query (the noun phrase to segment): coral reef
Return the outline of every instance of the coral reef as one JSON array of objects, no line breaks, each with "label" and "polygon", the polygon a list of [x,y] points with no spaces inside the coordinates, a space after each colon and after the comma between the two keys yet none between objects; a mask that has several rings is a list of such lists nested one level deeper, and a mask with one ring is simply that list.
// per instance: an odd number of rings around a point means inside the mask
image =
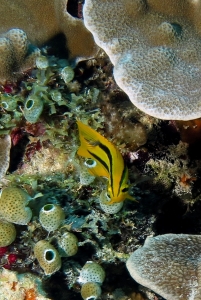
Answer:
[{"label": "coral reef", "polygon": [[3,33],[14,27],[19,28],[25,31],[31,43],[37,46],[41,46],[49,41],[57,35],[61,33],[65,34],[66,40],[67,48],[70,53],[71,57],[92,57],[96,52],[97,48],[89,31],[84,26],[82,20],[71,16],[66,10],[68,0],[63,0],[58,2],[57,0],[53,1],[52,0],[38,1],[34,3],[30,0],[21,1],[16,0],[14,4],[12,0],[3,2],[0,4],[1,26],[0,32]]},{"label": "coral reef", "polygon": [[145,242],[144,246],[135,251],[130,257],[127,262],[127,267],[132,277],[141,284],[151,289],[168,300],[177,299],[200,299],[201,296],[200,291],[200,254],[201,236],[198,235],[170,234],[153,237],[148,237]]},{"label": "coral reef", "polygon": [[[97,57],[86,61],[80,61],[76,66],[69,60],[54,56],[53,48],[45,46],[41,50],[41,54],[36,60],[36,67],[23,74],[17,81],[0,86],[0,133],[2,133],[0,162],[2,166],[1,190],[4,201],[2,205],[2,214],[5,220],[14,210],[14,215],[22,216],[27,207],[31,212],[30,219],[24,224],[14,224],[13,235],[6,236],[5,230],[1,235],[3,242],[0,246],[0,267],[16,271],[16,275],[29,273],[37,275],[50,300],[80,299],[94,296],[102,300],[138,300],[146,299],[162,300],[161,296],[134,281],[126,268],[125,262],[133,252],[143,245],[147,236],[171,233],[200,234],[201,230],[200,216],[201,212],[201,144],[199,136],[199,119],[188,123],[159,120],[142,112],[130,102],[127,96],[115,83],[112,73],[112,64],[102,50]],[[125,200],[123,204],[108,205],[108,199],[105,193],[108,182],[106,178],[90,176],[88,169],[93,162],[78,156],[77,151],[80,145],[77,119],[88,126],[112,143],[122,156],[123,162],[128,168],[128,179],[129,191],[137,201]],[[89,261],[103,270],[100,282],[80,283],[79,278]],[[24,206],[18,205],[19,195],[17,191],[23,191],[28,198]],[[37,298],[38,294],[31,284],[25,299]],[[99,281],[97,269],[92,269],[92,275],[86,275],[91,280]],[[72,5],[76,10],[78,5],[82,7],[81,1],[69,1],[67,6]],[[4,192],[9,189],[13,192],[10,198],[5,197]]]},{"label": "coral reef", "polygon": [[84,22],[86,26],[92,33],[97,44],[105,50],[114,65],[114,77],[118,85],[126,92],[133,104],[143,111],[152,116],[162,119],[187,120],[199,118],[201,114],[200,107],[200,102],[201,92],[199,84],[201,76],[200,61],[200,35],[201,31],[200,20],[200,1],[165,1],[133,1],[129,0],[107,1],[86,0],[84,7]]}]

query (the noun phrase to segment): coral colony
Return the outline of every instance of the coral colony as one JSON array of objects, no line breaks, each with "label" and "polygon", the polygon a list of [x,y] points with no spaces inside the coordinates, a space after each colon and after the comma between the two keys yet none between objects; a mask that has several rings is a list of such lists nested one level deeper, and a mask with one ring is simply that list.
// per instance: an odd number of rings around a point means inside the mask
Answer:
[{"label": "coral colony", "polygon": [[201,300],[200,260],[201,234],[201,91],[200,87],[201,69],[201,1],[174,0],[80,0],[36,0],[7,0],[0,4],[1,19],[0,36],[0,299],[37,300],[95,299],[106,300]]}]

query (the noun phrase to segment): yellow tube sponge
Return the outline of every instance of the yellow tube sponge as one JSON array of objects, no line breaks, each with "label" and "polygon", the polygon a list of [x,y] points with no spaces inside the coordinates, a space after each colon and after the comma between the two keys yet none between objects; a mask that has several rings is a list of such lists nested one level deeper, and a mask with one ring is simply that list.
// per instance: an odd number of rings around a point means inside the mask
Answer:
[{"label": "yellow tube sponge", "polygon": [[51,204],[45,204],[40,211],[39,216],[39,220],[41,224],[41,226],[49,232],[58,229],[60,225],[61,225],[65,218],[65,216],[64,212],[60,206],[59,205]]},{"label": "yellow tube sponge", "polygon": [[31,198],[28,193],[23,190],[19,188],[13,187],[7,187],[2,190],[0,200],[0,214],[6,221],[21,225],[25,225],[30,221],[32,216],[32,212],[30,208],[26,206]]},{"label": "yellow tube sponge", "polygon": [[129,97],[132,103],[147,114],[161,119],[186,120],[195,119],[201,117],[201,56],[200,52],[201,46],[201,1],[176,0],[103,0],[86,0],[84,6],[84,22],[86,26],[92,33],[97,44],[105,50],[114,65],[114,78],[119,86]]},{"label": "yellow tube sponge", "polygon": [[14,241],[16,237],[16,233],[15,226],[11,223],[1,220],[0,223],[0,247],[4,247],[9,245]]},{"label": "yellow tube sponge", "polygon": [[61,259],[58,252],[57,251],[50,243],[44,240],[40,240],[42,241],[37,242],[34,248],[34,254],[40,265],[40,266],[44,271],[46,275],[50,275],[54,273],[60,269],[61,267]]}]

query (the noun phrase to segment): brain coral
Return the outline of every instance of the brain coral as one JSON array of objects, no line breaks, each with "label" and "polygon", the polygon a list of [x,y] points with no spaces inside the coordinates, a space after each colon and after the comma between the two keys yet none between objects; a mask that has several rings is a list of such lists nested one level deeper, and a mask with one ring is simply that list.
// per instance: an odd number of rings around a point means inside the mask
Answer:
[{"label": "brain coral", "polygon": [[144,246],[136,250],[129,258],[126,265],[132,277],[139,283],[151,289],[163,297],[167,300],[197,300],[201,299],[201,262],[200,258],[201,240],[201,235],[170,234],[166,234],[160,236],[152,237],[148,237],[145,242]]},{"label": "brain coral", "polygon": [[84,22],[86,26],[93,34],[96,43],[105,50],[114,65],[114,76],[117,83],[127,94],[134,105],[146,113],[155,117],[163,119],[188,120],[201,117],[201,84],[200,86],[201,75],[201,1],[185,0],[161,0],[86,0],[84,7]]},{"label": "brain coral", "polygon": [[0,13],[1,17],[0,24],[0,33],[3,33],[14,27],[19,28],[25,31],[30,42],[37,46],[41,46],[59,33],[63,33],[67,40],[67,47],[70,53],[71,57],[81,56],[82,57],[93,56],[97,49],[91,34],[84,26],[82,20],[72,17],[66,10],[68,0],[39,0],[35,1],[31,0],[8,0],[6,1],[1,1],[0,8]]}]

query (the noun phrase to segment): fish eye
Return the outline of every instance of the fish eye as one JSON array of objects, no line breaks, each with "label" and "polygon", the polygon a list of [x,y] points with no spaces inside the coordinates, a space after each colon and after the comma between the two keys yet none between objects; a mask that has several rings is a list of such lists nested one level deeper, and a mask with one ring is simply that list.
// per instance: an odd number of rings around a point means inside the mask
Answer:
[{"label": "fish eye", "polygon": [[128,190],[128,188],[124,188],[123,187],[122,192],[127,192]]},{"label": "fish eye", "polygon": [[90,159],[87,159],[84,163],[84,165],[88,167],[89,168],[93,168],[97,165],[96,161],[89,158]]}]

